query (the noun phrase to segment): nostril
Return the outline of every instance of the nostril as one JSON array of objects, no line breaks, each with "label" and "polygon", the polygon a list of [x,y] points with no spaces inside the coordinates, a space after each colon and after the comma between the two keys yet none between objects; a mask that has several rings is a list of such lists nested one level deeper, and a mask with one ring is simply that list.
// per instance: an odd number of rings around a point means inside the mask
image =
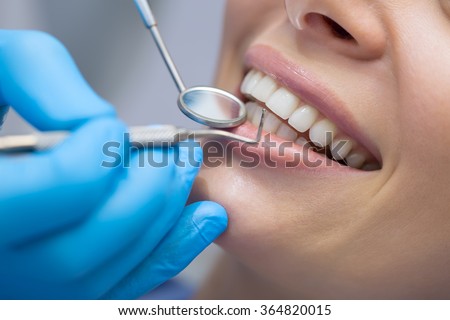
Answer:
[{"label": "nostril", "polygon": [[328,24],[331,30],[335,36],[341,39],[346,40],[355,40],[352,35],[348,32],[340,25],[336,22],[330,18],[326,16],[322,16],[324,21]]},{"label": "nostril", "polygon": [[355,38],[343,27],[338,23],[332,19],[327,16],[321,14],[315,13],[309,13],[305,18],[306,22],[311,25],[319,25],[324,26],[336,37],[343,40],[351,41],[355,41]]}]

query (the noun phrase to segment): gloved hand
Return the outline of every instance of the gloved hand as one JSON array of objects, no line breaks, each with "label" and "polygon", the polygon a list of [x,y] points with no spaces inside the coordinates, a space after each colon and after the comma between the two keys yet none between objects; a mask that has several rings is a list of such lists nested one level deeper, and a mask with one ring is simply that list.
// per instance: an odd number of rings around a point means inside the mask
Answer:
[{"label": "gloved hand", "polygon": [[[39,130],[68,130],[72,132],[69,138],[53,150],[22,156],[0,156],[0,299],[50,299],[135,298],[177,274],[226,228],[227,218],[222,206],[208,202],[184,206],[201,162],[201,151],[197,147],[193,153],[186,148],[162,150],[133,151],[127,166],[102,166],[102,161],[109,161],[102,149],[105,143],[112,141],[123,142],[125,127],[116,117],[112,107],[96,95],[80,74],[65,48],[53,38],[40,32],[0,31],[0,107],[10,105]],[[141,158],[168,159],[168,165],[159,168],[151,167],[146,160],[144,166],[140,166]],[[115,150],[122,159],[126,159],[127,146],[121,142],[121,147]],[[178,157],[186,163],[185,168],[175,164]],[[195,157],[196,163],[186,160]]]},{"label": "gloved hand", "polygon": [[8,114],[9,108],[7,107],[0,107],[0,131],[2,128],[2,126],[6,118],[7,112]]}]

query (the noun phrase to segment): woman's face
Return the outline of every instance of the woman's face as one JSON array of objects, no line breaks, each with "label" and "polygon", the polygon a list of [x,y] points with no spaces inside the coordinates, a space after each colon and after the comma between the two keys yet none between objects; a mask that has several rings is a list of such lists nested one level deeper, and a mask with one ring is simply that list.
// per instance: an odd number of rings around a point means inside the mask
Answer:
[{"label": "woman's face", "polygon": [[[258,148],[233,148],[233,161],[214,168],[204,168],[194,190],[194,199],[209,199],[221,203],[229,212],[229,229],[217,242],[250,269],[297,297],[320,298],[425,298],[450,296],[450,136],[450,2],[435,0],[289,0],[287,11],[283,0],[229,0],[222,58],[219,69],[218,86],[243,96],[248,104],[251,115],[249,123],[237,129],[236,133],[255,137],[260,107],[268,107],[265,130],[271,132],[270,141]],[[329,145],[327,157],[300,145],[310,140],[313,145]],[[334,155],[340,162],[327,160]],[[250,70],[246,83],[241,85]]]}]

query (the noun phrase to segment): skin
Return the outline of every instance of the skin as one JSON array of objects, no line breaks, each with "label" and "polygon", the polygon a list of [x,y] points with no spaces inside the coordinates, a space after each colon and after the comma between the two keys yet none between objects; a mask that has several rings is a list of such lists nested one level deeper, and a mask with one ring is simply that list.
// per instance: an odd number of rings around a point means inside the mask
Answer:
[{"label": "skin", "polygon": [[331,0],[307,1],[301,17],[323,12],[342,27],[353,37],[352,41],[341,39],[321,20],[308,18],[301,31],[294,28],[287,18],[283,0],[229,0],[226,15],[226,24],[222,56],[217,82],[219,87],[235,92],[245,75],[244,54],[249,47],[256,44],[268,45],[313,73],[339,97],[380,154],[383,165],[381,170],[365,174],[321,175],[307,174],[304,170],[258,167],[250,170],[237,167],[203,168],[193,193],[193,200],[215,200],[227,209],[229,216],[229,229],[217,242],[228,253],[201,293],[198,298],[337,299],[345,298],[406,299],[450,298],[450,202],[450,169],[450,103],[448,97],[450,61],[450,2],[435,0],[348,0],[344,3]]}]

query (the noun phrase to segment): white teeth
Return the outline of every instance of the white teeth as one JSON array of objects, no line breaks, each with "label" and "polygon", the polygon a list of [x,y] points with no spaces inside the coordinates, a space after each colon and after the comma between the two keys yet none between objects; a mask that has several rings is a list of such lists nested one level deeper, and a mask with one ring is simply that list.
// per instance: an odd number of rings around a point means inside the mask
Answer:
[{"label": "white teeth", "polygon": [[[246,95],[265,104],[269,108],[272,113],[268,112],[265,119],[263,130],[270,133],[274,133],[280,138],[285,140],[294,142],[298,145],[312,147],[316,146],[320,148],[330,147],[331,155],[333,159],[339,161],[343,160],[350,167],[367,171],[379,170],[381,168],[365,150],[360,148],[357,143],[346,136],[342,135],[335,124],[320,114],[318,110],[312,106],[306,105],[296,96],[286,88],[280,86],[270,77],[265,75],[261,72],[253,69],[246,76],[241,86],[241,92]],[[262,114],[262,110],[261,103],[249,102],[246,105],[248,115],[248,119],[254,126],[259,126]],[[306,134],[300,137],[298,133],[305,133],[308,132],[310,141]],[[288,125],[279,119],[288,120]]]},{"label": "white teeth", "polygon": [[275,81],[271,78],[267,76],[260,80],[250,94],[256,99],[264,103],[268,101],[268,100],[271,96],[277,89],[277,85]]},{"label": "white teeth", "polygon": [[256,105],[256,107],[251,119],[249,119],[252,124],[258,127],[260,123],[262,115],[262,111],[263,109],[258,105]]},{"label": "white teeth", "polygon": [[351,140],[347,139],[334,139],[331,145],[331,151],[332,155],[335,160],[342,160],[346,158],[347,156],[351,151],[353,147],[353,143]]},{"label": "white teeth", "polygon": [[298,98],[285,88],[281,88],[271,95],[266,104],[271,110],[273,112],[283,119],[285,120],[289,118],[298,106],[300,102],[299,98]]},{"label": "white teeth", "polygon": [[276,116],[270,113],[267,113],[266,116],[264,123],[263,130],[267,132],[276,132],[281,125],[282,123]]},{"label": "white teeth", "polygon": [[337,127],[330,120],[326,119],[322,119],[313,125],[310,130],[310,139],[316,146],[321,147],[325,147],[329,145],[333,140],[337,132]]},{"label": "white teeth", "polygon": [[319,114],[318,110],[310,106],[305,105],[294,112],[289,119],[289,124],[294,128],[300,132],[303,133],[309,130],[318,118]]},{"label": "white teeth", "polygon": [[247,117],[248,119],[252,119],[258,107],[259,107],[257,103],[253,102],[249,102],[245,104],[247,111]]},{"label": "white teeth", "polygon": [[276,135],[281,138],[290,141],[294,141],[296,140],[298,135],[296,131],[291,128],[287,125],[285,124],[281,124],[280,128],[277,130]]},{"label": "white teeth", "polygon": [[345,161],[348,166],[358,169],[362,167],[362,166],[366,160],[366,156],[364,154],[357,152],[352,153],[346,157]]},{"label": "white teeth", "polygon": [[[261,120],[262,112],[263,108],[254,102],[247,102],[246,105],[248,115],[248,119],[254,126],[259,126]],[[282,123],[276,116],[271,113],[266,113],[265,119],[264,121],[263,130],[270,133],[275,133],[278,129]]]},{"label": "white teeth", "polygon": [[241,86],[241,92],[244,94],[251,95],[253,90],[259,82],[263,77],[264,75],[260,72],[253,69],[248,73],[243,82]]}]

